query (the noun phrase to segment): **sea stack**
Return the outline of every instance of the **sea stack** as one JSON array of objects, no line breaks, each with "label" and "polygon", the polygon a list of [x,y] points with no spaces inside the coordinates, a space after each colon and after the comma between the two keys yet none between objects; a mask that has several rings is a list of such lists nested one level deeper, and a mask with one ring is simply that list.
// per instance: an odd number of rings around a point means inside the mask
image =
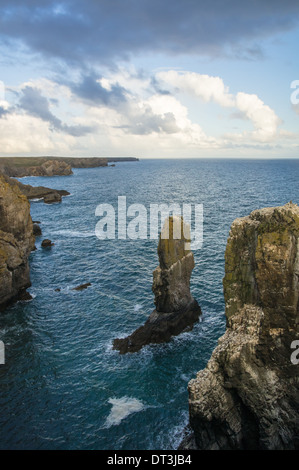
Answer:
[{"label": "sea stack", "polygon": [[182,217],[172,216],[166,219],[161,233],[159,239],[158,247],[159,265],[153,273],[153,284],[152,288],[155,298],[155,304],[156,308],[150,315],[146,323],[129,336],[121,339],[115,339],[113,343],[113,348],[119,350],[121,354],[138,351],[144,346],[151,343],[161,343],[168,342],[171,337],[179,334],[186,329],[192,329],[194,323],[198,320],[201,310],[197,302],[192,296],[190,292],[190,279],[192,271],[194,267],[194,258],[193,254],[190,250],[190,226],[184,222]]},{"label": "sea stack", "polygon": [[0,309],[5,308],[8,303],[21,298],[25,298],[25,291],[30,285],[30,279],[28,259],[30,253],[34,248],[35,238],[33,234],[33,225],[30,213],[30,205],[27,199],[21,192],[17,186],[10,185],[0,173]]},{"label": "sea stack", "polygon": [[199,372],[189,384],[190,423],[194,435],[181,444],[181,448],[216,449],[299,449],[299,385],[298,362],[294,361],[294,341],[299,340],[299,206],[289,203],[284,206],[253,211],[249,216],[234,220],[229,236],[225,256],[225,276],[223,281],[226,310],[227,328],[205,369]]}]

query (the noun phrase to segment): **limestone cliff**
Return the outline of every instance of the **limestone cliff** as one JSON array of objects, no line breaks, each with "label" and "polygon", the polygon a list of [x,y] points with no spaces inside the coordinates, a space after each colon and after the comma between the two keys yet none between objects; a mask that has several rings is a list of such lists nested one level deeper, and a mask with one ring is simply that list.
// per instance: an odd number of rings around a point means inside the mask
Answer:
[{"label": "limestone cliff", "polygon": [[291,362],[291,343],[299,337],[299,308],[298,297],[299,267],[299,206],[289,203],[282,207],[270,208],[254,211],[247,217],[236,219],[232,225],[227,244],[225,256],[225,276],[223,282],[226,307],[227,328],[205,369],[199,372],[196,378],[189,382],[189,391],[190,423],[194,433],[194,447],[201,449],[294,449],[299,447],[299,366]]},{"label": "limestone cliff", "polygon": [[33,226],[30,214],[30,206],[26,197],[22,194],[18,188],[10,185],[0,173],[0,309],[5,307],[8,303],[19,298],[30,285],[30,277],[29,272],[28,257],[30,253],[34,248]]},{"label": "limestone cliff", "polygon": [[167,219],[166,220],[159,238],[158,251],[160,265],[155,270],[153,274],[153,284],[152,289],[155,296],[155,302],[156,308],[151,314],[145,324],[139,328],[131,335],[126,338],[114,340],[113,347],[123,353],[139,351],[145,345],[151,343],[160,343],[169,341],[172,336],[177,335],[188,328],[192,328],[193,324],[197,321],[201,311],[197,302],[192,296],[190,292],[190,279],[192,271],[194,267],[194,259],[193,254],[190,250],[190,227],[185,223],[181,217],[174,216]]}]

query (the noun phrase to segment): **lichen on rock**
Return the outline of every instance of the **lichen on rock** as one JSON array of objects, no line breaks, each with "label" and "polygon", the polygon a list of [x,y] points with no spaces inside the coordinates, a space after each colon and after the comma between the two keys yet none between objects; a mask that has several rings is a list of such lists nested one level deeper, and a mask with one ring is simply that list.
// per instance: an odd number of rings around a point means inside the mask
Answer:
[{"label": "lichen on rock", "polygon": [[299,386],[298,367],[291,362],[291,342],[299,338],[299,312],[298,293],[299,271],[299,207],[291,202],[281,207],[263,209],[254,211],[247,217],[236,219],[232,225],[227,244],[225,256],[225,276],[223,282],[226,308],[227,328],[205,369],[199,372],[196,378],[189,382],[189,397],[190,423],[193,430],[196,447],[200,449],[294,449],[299,447],[298,433],[299,417]]}]

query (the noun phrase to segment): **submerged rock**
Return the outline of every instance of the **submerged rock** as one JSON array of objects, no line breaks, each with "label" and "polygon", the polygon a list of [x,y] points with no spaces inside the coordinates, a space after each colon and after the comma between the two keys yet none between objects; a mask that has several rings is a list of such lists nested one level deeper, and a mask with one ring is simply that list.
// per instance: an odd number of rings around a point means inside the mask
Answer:
[{"label": "submerged rock", "polygon": [[153,274],[153,284],[152,289],[155,296],[155,302],[156,308],[151,314],[145,324],[139,328],[131,335],[126,338],[116,339],[113,342],[113,348],[118,350],[123,354],[129,352],[135,352],[139,350],[144,346],[151,343],[161,343],[169,341],[172,336],[177,335],[187,329],[192,329],[194,322],[198,321],[201,310],[197,302],[192,296],[190,292],[190,279],[192,271],[194,267],[194,259],[193,254],[190,250],[190,227],[185,223],[181,217],[174,216],[167,218],[159,238],[158,251],[160,265],[155,270]]},{"label": "submerged rock", "polygon": [[33,226],[30,214],[30,206],[27,199],[18,188],[9,184],[0,173],[0,309],[5,308],[8,303],[19,299],[20,295],[24,296],[24,292],[31,284],[30,280],[28,258],[30,253],[34,248],[35,239],[33,233]]},{"label": "submerged rock", "polygon": [[84,283],[86,284],[82,284],[74,288],[73,289],[73,290],[78,291],[80,291],[86,289],[91,286],[91,283]]},{"label": "submerged rock", "polygon": [[282,207],[270,208],[254,211],[247,217],[236,219],[232,225],[225,254],[225,276],[223,282],[226,308],[227,328],[205,369],[199,372],[196,378],[189,383],[189,398],[190,420],[197,448],[202,449],[294,449],[299,447],[298,431],[299,427],[299,385],[298,366],[291,362],[291,343],[299,338],[299,206],[289,203]]}]

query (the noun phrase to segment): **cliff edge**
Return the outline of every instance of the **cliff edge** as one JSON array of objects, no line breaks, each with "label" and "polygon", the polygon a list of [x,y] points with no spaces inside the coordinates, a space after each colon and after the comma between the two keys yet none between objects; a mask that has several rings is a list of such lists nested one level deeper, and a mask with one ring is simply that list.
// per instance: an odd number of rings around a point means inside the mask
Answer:
[{"label": "cliff edge", "polygon": [[0,309],[3,309],[10,302],[16,300],[22,296],[27,288],[31,285],[30,280],[28,257],[30,253],[34,248],[34,243],[33,226],[30,214],[30,205],[27,199],[21,192],[17,186],[10,185],[0,173]]},{"label": "cliff edge", "polygon": [[291,362],[291,343],[299,338],[299,206],[289,203],[284,206],[253,211],[249,216],[234,220],[229,235],[225,256],[225,276],[223,281],[227,323],[226,332],[220,339],[205,369],[199,372],[196,378],[189,382],[189,394],[190,424],[193,430],[193,446],[198,449],[297,449],[299,445],[299,366]]},{"label": "cliff edge", "polygon": [[155,304],[156,308],[150,315],[146,323],[129,336],[125,338],[115,339],[113,343],[113,349],[117,349],[123,354],[129,352],[135,352],[141,349],[145,345],[152,343],[161,343],[169,341],[172,336],[177,335],[188,328],[191,329],[201,313],[201,310],[197,302],[192,296],[190,290],[190,279],[192,271],[194,267],[194,258],[193,254],[190,250],[190,226],[183,221],[183,217],[173,216],[166,219],[161,233],[159,239],[158,247],[159,265],[153,273],[153,282],[152,289],[155,296]]}]

